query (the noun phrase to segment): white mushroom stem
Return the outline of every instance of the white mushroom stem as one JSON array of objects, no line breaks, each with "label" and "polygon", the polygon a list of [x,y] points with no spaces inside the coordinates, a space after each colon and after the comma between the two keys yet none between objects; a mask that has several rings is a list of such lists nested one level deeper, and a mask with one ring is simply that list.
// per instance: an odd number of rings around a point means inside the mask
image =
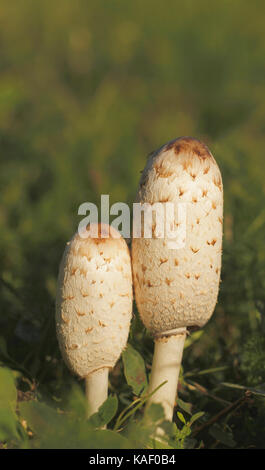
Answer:
[{"label": "white mushroom stem", "polygon": [[87,376],[85,380],[86,388],[86,395],[88,407],[88,417],[92,415],[97,412],[101,405],[105,402],[108,397],[108,380],[109,368],[104,367],[93,372]]},{"label": "white mushroom stem", "polygon": [[149,387],[149,393],[151,393],[164,382],[167,381],[164,385],[157,390],[150,398],[148,404],[155,403],[161,403],[164,409],[165,418],[170,421],[172,420],[177,390],[178,381],[181,364],[184,345],[186,337],[186,329],[181,329],[178,335],[177,333],[171,336],[163,336],[155,339],[155,345],[151,375]]}]

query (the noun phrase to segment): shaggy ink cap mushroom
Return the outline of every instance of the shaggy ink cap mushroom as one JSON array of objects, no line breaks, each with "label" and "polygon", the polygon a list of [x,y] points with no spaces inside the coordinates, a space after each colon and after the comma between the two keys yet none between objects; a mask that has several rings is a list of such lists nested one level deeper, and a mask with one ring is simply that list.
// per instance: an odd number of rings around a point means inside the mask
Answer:
[{"label": "shaggy ink cap mushroom", "polygon": [[[132,279],[130,254],[126,242],[114,228],[104,224],[91,224],[89,237],[83,238],[77,232],[67,245],[60,265],[56,304],[56,323],[57,335],[62,356],[70,370],[82,378],[87,378],[87,393],[90,397],[90,407],[94,412],[106,397],[100,397],[100,385],[103,380],[106,390],[107,382],[108,370],[114,367],[127,343],[132,313]],[[97,228],[98,232],[97,238],[91,236]],[[95,406],[95,400],[99,402]]]},{"label": "shaggy ink cap mushroom", "polygon": [[195,326],[202,327],[210,318],[215,308],[219,287],[221,264],[223,210],[223,189],[220,171],[216,162],[206,145],[196,139],[184,137],[174,140],[165,145],[151,155],[142,174],[136,201],[143,203],[172,202],[175,207],[175,228],[178,228],[177,209],[178,203],[186,203],[186,242],[184,247],[180,249],[169,248],[166,238],[155,238],[155,232],[152,239],[134,238],[132,245],[132,256],[134,287],[137,306],[144,325],[156,336],[171,330]]},{"label": "shaggy ink cap mushroom", "polygon": [[186,238],[183,248],[172,248],[172,240],[165,235],[163,239],[156,236],[156,220],[153,216],[152,238],[132,238],[132,256],[133,278],[136,303],[143,323],[155,338],[155,346],[149,392],[153,391],[166,380],[166,384],[154,393],[149,401],[163,404],[166,418],[171,420],[176,396],[178,378],[187,328],[194,327],[201,327],[210,319],[216,304],[220,278],[222,242],[223,204],[223,190],[221,174],[217,164],[209,149],[199,140],[188,137],[182,137],[165,144],[157,151],[151,154],[142,175],[138,189],[137,202],[150,204],[171,202],[174,206],[174,224],[176,228],[183,222],[178,219],[178,205],[185,203],[186,211]]}]

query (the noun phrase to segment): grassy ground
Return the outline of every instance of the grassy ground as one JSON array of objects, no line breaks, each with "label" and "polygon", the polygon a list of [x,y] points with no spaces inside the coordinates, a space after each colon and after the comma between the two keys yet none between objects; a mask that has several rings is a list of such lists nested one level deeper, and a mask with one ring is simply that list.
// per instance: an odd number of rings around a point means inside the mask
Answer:
[{"label": "grassy ground", "polygon": [[[85,1],[15,0],[2,2],[0,13],[0,179],[1,199],[0,222],[0,359],[3,366],[0,397],[0,438],[3,447],[44,447],[55,446],[94,447],[103,442],[108,446],[149,446],[153,424],[162,419],[159,409],[154,409],[149,417],[143,419],[142,407],[120,425],[119,415],[141,392],[136,385],[127,383],[124,373],[134,359],[140,371],[149,373],[152,355],[152,342],[135,313],[130,340],[131,345],[145,360],[144,367],[137,353],[119,362],[111,376],[111,391],[119,397],[108,402],[105,419],[113,431],[97,436],[93,430],[98,423],[86,423],[81,419],[84,405],[82,385],[69,374],[62,362],[55,335],[54,304],[58,265],[66,242],[75,230],[80,219],[77,213],[78,206],[85,201],[98,202],[101,194],[110,194],[110,202],[132,202],[146,155],[166,141],[181,135],[191,135],[206,141],[214,154],[222,170],[225,195],[225,215],[222,283],[215,315],[203,331],[192,335],[185,349],[177,412],[175,418],[176,426],[167,430],[171,447],[264,448],[265,392],[265,307],[264,186],[265,110],[264,68],[265,45],[264,30],[265,2],[254,0],[251,4],[243,0],[212,2],[207,0],[179,2],[168,0],[163,5],[158,0],[126,2],[120,0],[89,2]],[[72,419],[80,432],[73,442],[70,437]],[[194,424],[189,421],[198,412],[204,412]]]}]

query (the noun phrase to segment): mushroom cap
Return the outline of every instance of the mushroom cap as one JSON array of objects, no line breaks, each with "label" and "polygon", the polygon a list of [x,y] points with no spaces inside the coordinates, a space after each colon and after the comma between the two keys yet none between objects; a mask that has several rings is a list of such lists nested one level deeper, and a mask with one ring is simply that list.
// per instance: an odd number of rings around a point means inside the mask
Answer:
[{"label": "mushroom cap", "polygon": [[[126,242],[115,229],[104,224],[99,224],[98,238],[89,237],[83,239],[77,232],[67,245],[60,266],[56,302],[56,327],[59,344],[62,355],[67,365],[73,372],[81,377],[86,377],[94,371],[104,367],[112,368],[119,358],[122,351],[126,345],[129,331],[132,312],[132,278],[130,254]],[[110,237],[106,238],[108,231],[110,229]],[[95,228],[95,224],[91,224],[91,228]]]},{"label": "mushroom cap", "polygon": [[207,147],[201,141],[188,137],[182,137],[169,142],[151,155],[142,174],[137,196],[137,202],[153,204],[170,202],[174,204],[175,226],[178,227],[177,208],[179,203],[186,203],[186,237],[185,246],[177,249],[168,246],[167,232],[163,238],[156,238],[154,222],[152,238],[132,238],[132,260],[134,288],[137,306],[144,325],[156,336],[178,328],[204,325],[212,315],[217,301],[220,277],[222,242],[223,196],[222,178],[217,163]]}]

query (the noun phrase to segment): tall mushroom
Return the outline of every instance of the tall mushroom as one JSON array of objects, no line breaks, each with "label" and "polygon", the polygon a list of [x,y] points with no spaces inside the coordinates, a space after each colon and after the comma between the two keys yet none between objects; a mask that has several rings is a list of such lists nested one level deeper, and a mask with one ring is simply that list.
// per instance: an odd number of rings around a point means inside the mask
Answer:
[{"label": "tall mushroom", "polygon": [[[60,265],[56,305],[56,321],[57,335],[61,352],[66,363],[71,370],[80,377],[86,379],[86,391],[89,413],[93,415],[107,398],[108,390],[108,375],[109,369],[113,368],[127,342],[132,312],[132,284],[131,263],[129,251],[125,241],[116,230],[104,224],[91,224],[89,237],[85,238],[77,233],[67,245]],[[97,230],[97,237],[91,237]]]},{"label": "tall mushroom", "polygon": [[[184,223],[182,234],[186,231],[186,238],[182,247],[172,244],[172,239],[165,234],[163,238],[157,238],[155,231],[157,220],[153,221],[153,233],[151,239],[145,238],[142,233],[140,238],[132,238],[132,259],[134,287],[137,306],[143,323],[154,336],[155,346],[149,392],[154,391],[164,380],[168,381],[151,397],[150,401],[162,403],[168,420],[172,419],[180,367],[187,328],[196,326],[201,327],[209,320],[215,308],[219,286],[221,262],[223,203],[223,191],[221,175],[217,163],[207,147],[201,142],[188,136],[174,140],[166,144],[150,156],[142,175],[138,191],[137,202],[150,204],[172,202],[174,211],[173,223],[177,231]],[[186,211],[186,222],[177,219],[179,202]]]}]

